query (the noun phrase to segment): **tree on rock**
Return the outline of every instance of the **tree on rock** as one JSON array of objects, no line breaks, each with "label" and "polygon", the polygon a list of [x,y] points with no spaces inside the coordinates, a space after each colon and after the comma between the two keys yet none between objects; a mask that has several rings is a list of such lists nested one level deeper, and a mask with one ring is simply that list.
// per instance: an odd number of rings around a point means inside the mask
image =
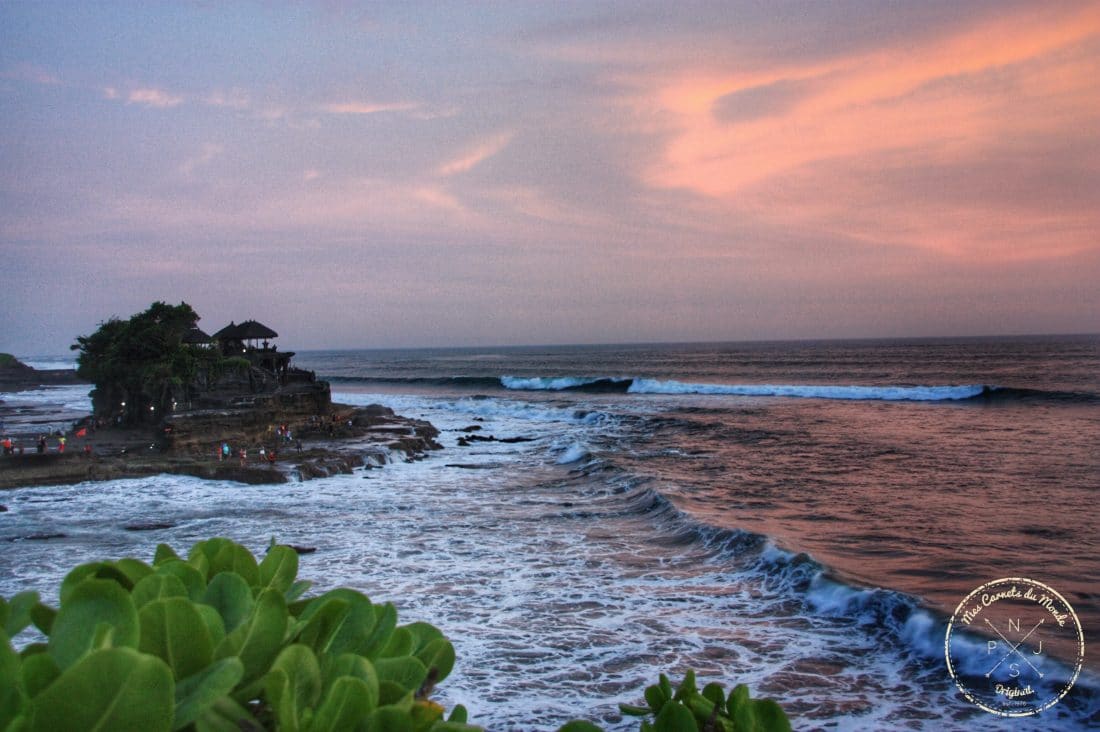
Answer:
[{"label": "tree on rock", "polygon": [[79,350],[77,375],[95,385],[91,394],[95,414],[108,420],[128,423],[155,422],[172,410],[177,399],[188,399],[199,371],[217,367],[221,357],[214,350],[201,348],[184,342],[184,337],[196,324],[200,317],[186,302],[173,306],[159,301],[125,321],[114,317],[105,322],[92,335],[79,337],[71,349]]}]

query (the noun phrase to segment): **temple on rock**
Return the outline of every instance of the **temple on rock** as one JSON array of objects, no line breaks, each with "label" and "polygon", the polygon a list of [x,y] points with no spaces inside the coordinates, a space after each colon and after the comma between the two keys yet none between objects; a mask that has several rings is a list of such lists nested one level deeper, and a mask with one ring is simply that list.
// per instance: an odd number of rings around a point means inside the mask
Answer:
[{"label": "temple on rock", "polygon": [[220,373],[216,378],[209,379],[192,401],[192,405],[207,407],[232,403],[236,405],[251,404],[274,397],[281,402],[287,403],[304,397],[328,404],[328,383],[318,381],[314,372],[291,366],[294,351],[281,351],[271,342],[279,336],[273,329],[255,320],[247,320],[238,324],[234,321],[209,336],[196,326],[191,328],[181,340],[195,347],[214,349],[224,358],[234,360],[243,367],[234,371]]}]

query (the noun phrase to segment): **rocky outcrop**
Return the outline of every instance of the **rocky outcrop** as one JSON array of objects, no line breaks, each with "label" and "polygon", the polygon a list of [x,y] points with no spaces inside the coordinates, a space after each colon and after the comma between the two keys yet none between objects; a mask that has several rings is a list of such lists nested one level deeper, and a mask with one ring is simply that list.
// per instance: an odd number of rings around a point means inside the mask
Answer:
[{"label": "rocky outcrop", "polygon": [[[421,459],[431,450],[441,449],[436,428],[426,421],[404,418],[379,405],[362,408],[326,403],[328,411],[319,415],[307,409],[308,397],[299,402],[274,404],[230,410],[206,410],[177,414],[165,422],[168,433],[147,429],[102,429],[70,442],[68,453],[58,453],[53,445],[47,453],[30,452],[0,457],[0,488],[73,483],[147,476],[165,473],[252,484],[272,484],[350,473],[359,468],[377,468],[395,462]],[[231,455],[224,460],[217,449],[224,442],[231,446]],[[289,441],[279,431],[285,425],[294,437]]]},{"label": "rocky outcrop", "polygon": [[26,365],[8,354],[0,353],[0,391],[18,391],[37,388],[44,386],[78,384],[87,383],[78,378],[74,370],[70,369],[40,370]]}]

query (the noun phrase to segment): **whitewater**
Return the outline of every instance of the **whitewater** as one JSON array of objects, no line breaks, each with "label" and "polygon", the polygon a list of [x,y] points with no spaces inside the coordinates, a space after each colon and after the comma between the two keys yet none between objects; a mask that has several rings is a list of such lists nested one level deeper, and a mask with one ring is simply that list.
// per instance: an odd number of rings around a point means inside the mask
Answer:
[{"label": "whitewater", "polygon": [[[97,557],[150,556],[158,541],[180,547],[213,535],[230,536],[260,553],[271,538],[318,549],[302,557],[301,573],[322,589],[345,584],[397,605],[402,622],[425,619],[441,627],[457,646],[459,664],[440,690],[447,704],[464,703],[487,729],[554,729],[570,718],[585,717],[618,731],[637,727],[617,714],[618,702],[639,703],[642,689],[662,672],[677,677],[693,667],[703,681],[749,684],[755,695],[778,698],[799,729],[1088,729],[1100,716],[1094,652],[1069,696],[1035,719],[998,719],[962,700],[944,666],[944,624],[958,601],[979,583],[1017,571],[1057,586],[1074,602],[1091,640],[1097,629],[1096,517],[1078,509],[1097,486],[1095,377],[1096,339],[1064,341],[472,350],[416,352],[322,352],[300,355],[305,366],[333,379],[335,399],[352,404],[380,403],[438,426],[444,448],[422,461],[303,483],[255,487],[170,476],[77,486],[21,489],[0,497],[10,511],[0,516],[0,592],[55,588],[68,567]],[[528,438],[529,442],[457,444],[472,426],[485,436]],[[25,396],[73,407],[79,396],[60,388]],[[1063,682],[1071,670],[1065,658],[1051,660],[1049,683]],[[980,660],[984,640],[973,638],[971,656]],[[974,520],[977,515],[997,515],[996,526]],[[994,399],[988,384],[1008,392]],[[788,396],[774,386],[799,387]]]}]

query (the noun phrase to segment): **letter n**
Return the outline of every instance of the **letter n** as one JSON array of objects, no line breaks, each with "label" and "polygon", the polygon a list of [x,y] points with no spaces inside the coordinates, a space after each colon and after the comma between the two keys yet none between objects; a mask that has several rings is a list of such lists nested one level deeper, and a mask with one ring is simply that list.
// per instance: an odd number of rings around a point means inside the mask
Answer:
[{"label": "letter n", "polygon": [[1013,630],[1018,633],[1020,632],[1020,620],[1021,619],[1017,618],[1014,623],[1012,619],[1008,619],[1008,629]]}]

